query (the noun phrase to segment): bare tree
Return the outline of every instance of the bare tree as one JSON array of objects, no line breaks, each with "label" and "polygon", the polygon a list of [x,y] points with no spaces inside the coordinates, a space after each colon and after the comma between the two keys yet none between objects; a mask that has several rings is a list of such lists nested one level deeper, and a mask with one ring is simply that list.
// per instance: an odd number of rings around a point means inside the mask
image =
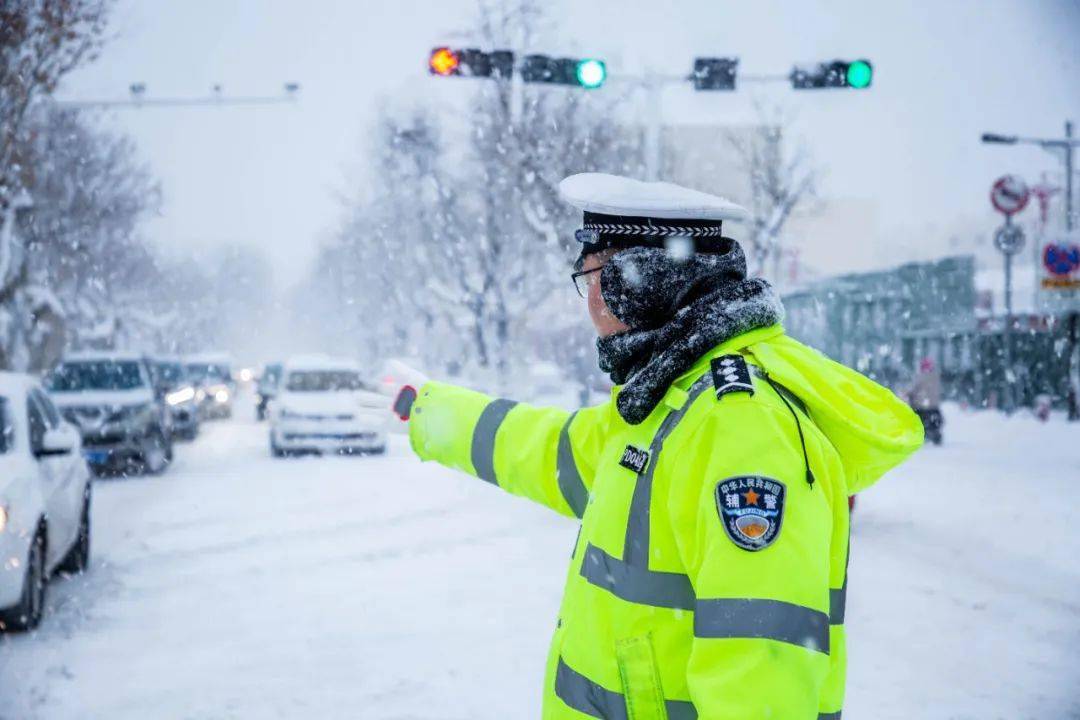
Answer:
[{"label": "bare tree", "polygon": [[[32,135],[23,152],[26,164],[25,189],[34,201],[19,228],[20,246],[26,249],[19,285],[29,298],[49,299],[49,303],[13,312],[12,331],[20,324],[27,326],[26,347],[18,350],[26,366],[35,370],[55,362],[57,349],[67,343],[111,347],[142,323],[139,298],[158,289],[156,260],[136,231],[140,222],[159,208],[160,190],[147,168],[138,161],[131,139],[101,129],[84,113],[45,105],[32,112]],[[3,349],[14,348],[17,338],[9,335]]]},{"label": "bare tree", "polygon": [[35,106],[40,99],[52,92],[64,76],[93,58],[102,43],[111,0],[5,0],[0,6],[0,367],[26,368],[36,363],[29,347],[57,347],[55,338],[60,331],[62,313],[58,299],[44,286],[33,282],[18,227],[19,210],[25,210],[36,201],[26,188],[33,181],[32,142],[34,138]]},{"label": "bare tree", "polygon": [[[377,182],[370,196],[354,201],[338,238],[324,248],[320,279],[360,323],[345,321],[351,332],[365,337],[365,348],[425,356],[433,363],[471,364],[505,379],[513,359],[526,356],[545,344],[530,336],[539,325],[527,322],[553,293],[572,292],[565,276],[576,249],[572,234],[577,215],[557,198],[557,183],[570,173],[593,170],[634,173],[642,167],[641,145],[633,131],[612,122],[613,96],[551,86],[516,86],[508,80],[487,80],[458,86],[471,97],[468,111],[449,127],[438,107],[423,105],[403,112],[384,108],[376,125],[371,156]],[[467,41],[485,47],[530,48],[541,25],[541,5],[533,0],[481,7],[480,16]]]},{"label": "bare tree", "polygon": [[55,89],[60,80],[74,69],[94,59],[103,41],[111,0],[5,0],[0,7],[0,209],[5,208],[22,185],[20,154],[28,139],[29,114],[35,102]]},{"label": "bare tree", "polygon": [[805,144],[790,140],[790,117],[779,108],[767,109],[759,104],[757,108],[758,121],[749,133],[728,132],[727,137],[749,179],[751,213],[748,258],[751,272],[757,274],[769,272],[774,280],[779,280],[784,238],[784,228],[792,213],[815,199],[819,172],[812,162]]}]

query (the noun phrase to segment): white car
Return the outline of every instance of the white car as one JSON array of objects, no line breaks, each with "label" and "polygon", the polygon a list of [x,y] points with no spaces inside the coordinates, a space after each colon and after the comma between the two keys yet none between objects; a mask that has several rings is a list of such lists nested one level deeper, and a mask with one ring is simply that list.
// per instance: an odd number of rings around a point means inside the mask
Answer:
[{"label": "white car", "polygon": [[81,453],[80,435],[77,429],[63,420],[53,403],[33,377],[14,373],[0,373],[0,538],[0,628],[7,631],[33,629],[40,620],[44,606],[46,579],[57,571],[77,573],[87,568],[90,552],[90,525],[91,475]]},{"label": "white car", "polygon": [[385,451],[388,426],[392,418],[388,399],[365,381],[358,366],[350,361],[321,357],[293,358],[285,364],[276,396],[271,405],[270,449],[275,457],[304,452],[381,453]]}]

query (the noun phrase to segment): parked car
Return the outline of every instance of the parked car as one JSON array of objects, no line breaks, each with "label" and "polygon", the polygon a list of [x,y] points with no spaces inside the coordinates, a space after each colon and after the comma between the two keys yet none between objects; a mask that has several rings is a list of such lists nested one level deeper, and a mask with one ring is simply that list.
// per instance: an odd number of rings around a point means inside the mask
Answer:
[{"label": "parked car", "polygon": [[90,535],[91,476],[80,452],[80,438],[78,430],[66,422],[35,379],[22,374],[0,373],[0,541],[0,629],[7,631],[29,630],[37,626],[44,610],[47,579],[56,572],[79,573],[87,568],[90,555]]},{"label": "parked car", "polygon": [[64,418],[78,427],[81,433],[83,454],[93,470],[101,472],[137,472],[158,474],[164,471],[172,459],[171,416],[155,398],[148,364],[140,355],[117,353],[86,353],[66,357],[47,378],[46,385],[53,400],[60,408]]},{"label": "parked car", "polygon": [[232,404],[236,391],[236,384],[232,376],[232,361],[228,355],[217,353],[188,356],[185,360],[185,367],[189,377],[196,387],[203,391],[200,407],[202,418],[229,418],[232,414]]},{"label": "parked car", "polygon": [[257,420],[261,421],[266,419],[270,401],[276,396],[281,377],[283,367],[282,363],[270,363],[265,366],[257,382],[256,389],[257,400],[256,409]]},{"label": "parked car", "polygon": [[200,423],[200,395],[194,385],[188,378],[185,366],[178,358],[148,358],[148,360],[155,396],[164,406],[171,418],[171,432],[173,437],[192,441],[198,434]]},{"label": "parked car", "polygon": [[302,452],[383,453],[386,447],[387,430],[392,417],[385,398],[365,381],[358,366],[350,361],[321,357],[293,358],[285,364],[279,390],[271,409],[270,447],[272,455],[277,457]]}]

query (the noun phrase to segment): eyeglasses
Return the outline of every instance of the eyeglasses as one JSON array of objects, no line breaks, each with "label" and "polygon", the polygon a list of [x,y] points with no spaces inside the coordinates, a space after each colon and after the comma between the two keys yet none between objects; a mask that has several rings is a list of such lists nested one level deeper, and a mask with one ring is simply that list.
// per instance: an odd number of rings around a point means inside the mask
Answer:
[{"label": "eyeglasses", "polygon": [[600,266],[589,270],[575,272],[571,276],[572,281],[579,296],[583,299],[587,297],[589,287],[593,282],[592,274],[602,270],[604,266]]}]

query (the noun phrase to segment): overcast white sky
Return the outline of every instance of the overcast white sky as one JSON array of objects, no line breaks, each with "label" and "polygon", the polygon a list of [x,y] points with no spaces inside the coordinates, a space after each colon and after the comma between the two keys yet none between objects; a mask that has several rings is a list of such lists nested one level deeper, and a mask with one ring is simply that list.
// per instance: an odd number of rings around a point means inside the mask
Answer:
[{"label": "overcast white sky", "polygon": [[[915,244],[921,254],[932,256],[958,226],[986,228],[995,221],[986,199],[990,181],[1004,172],[1017,172],[1035,181],[1041,170],[1058,168],[1052,158],[1038,149],[987,147],[977,141],[984,129],[1035,135],[1060,133],[1066,116],[1080,122],[1080,0],[981,0],[810,2],[551,0],[558,31],[547,49],[554,53],[580,52],[607,58],[611,78],[649,68],[672,73],[688,72],[694,55],[740,56],[744,72],[786,72],[794,61],[865,56],[876,64],[872,92],[793,92],[786,86],[730,93],[699,93],[676,87],[665,94],[665,118],[670,122],[744,122],[755,94],[783,102],[793,110],[817,160],[827,170],[824,196],[872,198],[878,203],[882,232],[869,240],[887,265],[890,243]],[[302,99],[296,106],[115,110],[107,117],[132,135],[164,186],[165,212],[146,229],[162,245],[202,249],[226,242],[253,243],[267,249],[281,282],[296,281],[339,215],[338,193],[366,175],[362,154],[369,119],[380,98],[459,98],[473,80],[428,78],[425,65],[428,50],[470,23],[476,0],[420,1],[120,0],[113,25],[115,37],[96,64],[75,74],[57,94],[70,99],[125,96],[129,82],[144,81],[152,95],[197,95],[217,82],[236,94],[274,94],[285,80],[303,84]],[[828,257],[838,271],[867,262],[828,252],[828,238],[813,238],[821,250],[812,257]]]}]

